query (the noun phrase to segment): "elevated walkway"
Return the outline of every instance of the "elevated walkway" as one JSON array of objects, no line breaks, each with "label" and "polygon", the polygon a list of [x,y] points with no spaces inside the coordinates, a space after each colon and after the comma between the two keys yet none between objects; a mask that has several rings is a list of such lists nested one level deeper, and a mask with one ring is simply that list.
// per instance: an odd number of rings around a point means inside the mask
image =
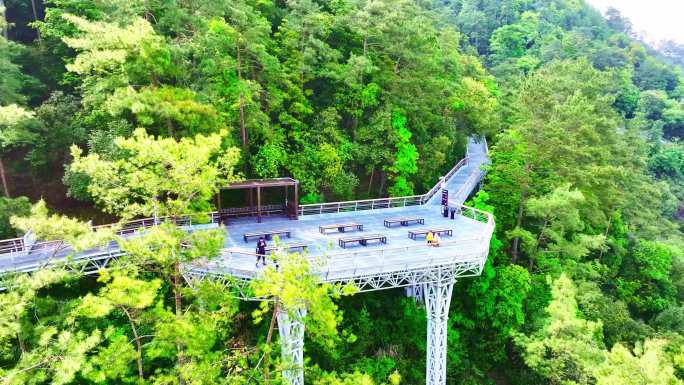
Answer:
[{"label": "elevated walkway", "polygon": [[[334,283],[354,283],[363,291],[403,287],[417,288],[423,294],[428,316],[428,350],[426,380],[427,385],[444,385],[446,381],[446,345],[448,309],[454,282],[457,278],[480,275],[487,258],[494,225],[493,215],[463,205],[468,196],[474,192],[484,175],[481,167],[488,162],[486,140],[469,139],[466,157],[454,166],[428,193],[414,196],[304,205],[298,207],[299,220],[265,217],[261,223],[246,219],[236,219],[227,226],[224,248],[220,257],[209,262],[198,261],[184,267],[184,276],[190,285],[204,279],[218,280],[241,287],[259,274],[262,269],[256,267],[255,241],[244,242],[244,233],[287,229],[291,236],[282,241],[305,244],[315,272],[324,281]],[[25,273],[60,265],[88,274],[94,273],[123,254],[116,242],[75,255],[69,246],[60,241],[37,242],[30,233],[25,237],[0,242],[0,273]],[[303,319],[306,309],[283,309],[278,316],[283,358],[295,367],[283,372],[292,385],[303,385]],[[350,235],[345,233],[320,234],[318,226],[351,222],[362,224],[365,234],[383,234],[387,243],[342,249],[338,245],[339,238]],[[452,237],[443,237],[440,247],[428,247],[423,240],[413,240],[408,237],[408,229],[446,228],[453,231]],[[196,224],[191,217],[183,218],[177,223],[188,231],[219,227],[219,213],[210,213],[211,223]],[[134,236],[159,222],[149,218],[125,224],[122,236]],[[383,220],[396,217],[419,217],[424,219],[424,224],[386,228]],[[454,219],[442,217],[441,194],[442,186],[449,191],[448,207],[457,209],[459,213]],[[241,289],[244,299],[250,299]]]}]

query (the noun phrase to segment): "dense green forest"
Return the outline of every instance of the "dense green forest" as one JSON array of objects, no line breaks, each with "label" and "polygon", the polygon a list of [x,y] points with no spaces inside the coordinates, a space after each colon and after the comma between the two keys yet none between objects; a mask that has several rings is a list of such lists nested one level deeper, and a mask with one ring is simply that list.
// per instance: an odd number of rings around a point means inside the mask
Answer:
[{"label": "dense green forest", "polygon": [[[213,198],[220,185],[243,178],[293,177],[301,182],[301,203],[422,194],[463,156],[469,135],[487,136],[492,160],[482,189],[466,204],[495,213],[497,227],[483,275],[456,284],[449,319],[448,384],[684,384],[684,239],[680,230],[684,211],[684,47],[671,42],[656,50],[638,40],[629,21],[612,8],[604,16],[581,0],[0,0],[0,189],[0,239],[19,236],[29,229],[45,240],[63,240],[81,250],[117,237],[111,229],[94,232],[91,225],[158,215],[176,216],[213,211]],[[307,306],[306,380],[315,385],[421,384],[425,382],[425,308],[399,291],[353,295],[355,289],[320,284],[311,277],[306,261],[294,254],[252,284],[251,290],[276,302],[242,303],[218,283],[208,282],[190,289],[180,277],[179,265],[197,258],[216,256],[222,244],[222,231],[185,233],[168,224],[155,227],[143,237],[119,241],[128,255],[93,278],[57,270],[3,278],[10,289],[0,293],[0,384],[280,384],[280,358],[272,318],[276,307],[296,302]]]}]

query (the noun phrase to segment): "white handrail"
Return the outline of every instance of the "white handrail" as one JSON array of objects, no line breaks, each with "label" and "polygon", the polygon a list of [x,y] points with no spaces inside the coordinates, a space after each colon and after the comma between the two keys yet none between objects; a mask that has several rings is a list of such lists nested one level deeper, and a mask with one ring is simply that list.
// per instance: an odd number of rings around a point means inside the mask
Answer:
[{"label": "white handrail", "polygon": [[[462,244],[465,241],[470,241],[481,240],[492,232],[494,225],[494,218],[492,214],[488,212],[468,206],[460,205],[461,213],[470,213],[472,219],[486,223],[486,225],[483,229],[477,236],[455,240],[442,241],[439,245],[448,247]],[[424,248],[426,245],[421,244],[417,245],[403,246],[402,247],[378,249],[371,251],[352,251],[340,252],[324,255],[327,257],[352,255],[365,254],[374,254],[379,253],[381,254],[401,250],[410,250]],[[246,255],[252,257],[256,257],[257,253],[242,251],[235,251],[227,249],[229,250],[224,250],[224,254]],[[479,220],[486,218],[486,221]]]},{"label": "white handrail", "polygon": [[[425,194],[400,197],[379,198],[315,204],[299,205],[299,215],[321,214],[331,212],[329,208],[335,208],[338,213],[343,209],[351,211],[367,210],[366,206],[370,204],[370,210],[398,207],[404,207],[408,205],[422,205],[428,202],[440,188],[441,180]],[[105,228],[118,227],[117,234],[122,235],[154,226],[162,222],[170,221],[183,226],[192,225],[193,219],[199,216],[210,218],[210,223],[218,223],[220,215],[217,211],[206,213],[185,215],[178,217],[144,218],[127,222],[93,226],[94,231]],[[15,238],[16,239],[0,240],[0,255],[26,252],[31,248],[43,248],[62,241],[45,241],[35,242],[31,245],[26,245],[25,239]],[[458,170],[469,163],[470,157],[468,146],[466,146],[467,156],[459,161],[444,177],[444,181],[448,181]],[[471,179],[481,171],[477,169],[477,173],[473,172],[465,183],[459,188],[456,194],[460,194],[468,185]],[[484,148],[487,154],[488,150],[485,137]],[[385,203],[376,208],[380,202]],[[21,243],[18,247],[15,242]],[[450,206],[460,206],[454,205],[450,202]],[[396,205],[393,203],[401,203]]]}]

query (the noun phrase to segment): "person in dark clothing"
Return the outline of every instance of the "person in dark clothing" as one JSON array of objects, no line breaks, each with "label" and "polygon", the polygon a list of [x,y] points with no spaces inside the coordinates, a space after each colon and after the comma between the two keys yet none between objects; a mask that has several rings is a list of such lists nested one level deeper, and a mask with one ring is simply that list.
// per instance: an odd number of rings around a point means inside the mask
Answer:
[{"label": "person in dark clothing", "polygon": [[267,245],[265,240],[263,239],[265,238],[260,238],[258,242],[257,241],[256,252],[257,256],[256,267],[260,266],[259,265],[259,261],[261,260],[264,267],[266,265],[265,254],[266,254],[266,250],[265,250]]}]

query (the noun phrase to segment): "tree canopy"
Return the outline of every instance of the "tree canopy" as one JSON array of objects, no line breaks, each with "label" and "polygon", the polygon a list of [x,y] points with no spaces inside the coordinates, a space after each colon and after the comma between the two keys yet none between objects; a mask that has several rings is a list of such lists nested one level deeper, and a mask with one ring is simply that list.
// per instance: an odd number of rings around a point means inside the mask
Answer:
[{"label": "tree canopy", "polygon": [[[424,383],[426,339],[424,306],[399,291],[354,295],[354,288],[322,284],[311,272],[317,266],[305,256],[278,250],[279,267],[271,266],[247,289],[269,300],[258,304],[238,302],[236,292],[217,282],[187,282],[181,273],[183,264],[216,259],[224,245],[225,227],[186,232],[177,223],[206,223],[219,187],[244,178],[292,177],[300,182],[300,203],[424,194],[464,155],[468,137],[486,136],[491,160],[482,187],[466,204],[495,214],[496,227],[481,277],[456,282],[448,325],[448,384],[681,384],[684,378],[684,205],[684,86],[682,45],[669,41],[655,48],[640,40],[630,21],[613,8],[602,14],[582,0],[220,0],[216,1],[138,0],[0,0],[0,238],[21,237],[27,232],[54,245],[61,256],[116,241],[127,254],[92,277],[57,269],[0,277],[8,289],[0,293],[0,384],[282,384],[279,370],[288,366],[274,351],[280,339],[273,325],[279,311],[309,308],[302,320],[308,329],[304,367],[308,383],[323,385]],[[149,229],[127,239],[117,233],[124,221],[151,216]]]}]

